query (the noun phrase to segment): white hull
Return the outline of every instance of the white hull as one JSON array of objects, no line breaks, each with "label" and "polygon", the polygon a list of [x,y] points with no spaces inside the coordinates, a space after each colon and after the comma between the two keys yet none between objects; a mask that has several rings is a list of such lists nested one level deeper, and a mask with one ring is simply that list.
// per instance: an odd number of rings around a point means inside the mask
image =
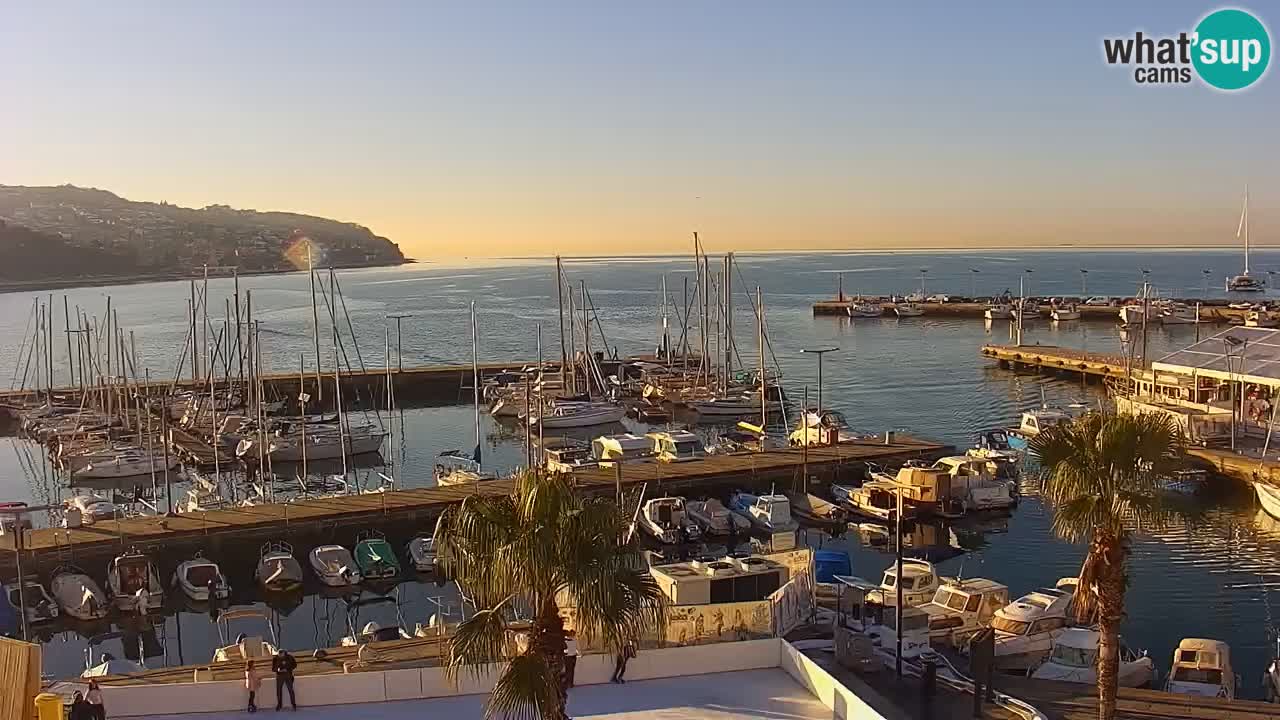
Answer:
[{"label": "white hull", "polygon": [[1275,519],[1280,520],[1280,490],[1271,487],[1262,483],[1254,482],[1254,488],[1260,504],[1263,510],[1270,516]]},{"label": "white hull", "polygon": [[[71,472],[71,480],[109,479],[147,475],[152,472],[163,473],[167,467],[163,457],[144,458],[118,458],[107,460],[94,460]],[[177,468],[179,463],[172,454],[169,458],[168,468],[172,470]]]},{"label": "white hull", "polygon": [[1145,316],[1142,306],[1124,306],[1119,311],[1119,318],[1121,323],[1125,325],[1132,325],[1141,324]]},{"label": "white hull", "polygon": [[55,576],[51,583],[51,592],[63,612],[75,619],[89,621],[104,617],[108,614],[109,606],[105,595],[95,582],[87,576],[79,573],[63,573]]},{"label": "white hull", "polygon": [[[713,416],[738,416],[760,412],[760,404],[758,398],[753,402],[748,399],[720,400],[692,401],[688,403],[690,408],[697,411],[700,415]],[[780,409],[781,405],[778,401],[767,401],[765,411],[774,412]]]},{"label": "white hull", "polygon": [[[1031,677],[1035,679],[1050,680],[1096,686],[1097,682],[1095,667],[1082,668],[1047,662],[1035,670]],[[1118,674],[1118,686],[1128,688],[1140,688],[1150,685],[1154,678],[1154,662],[1149,658],[1145,657],[1134,661],[1120,663]]]},{"label": "white hull", "polygon": [[[595,408],[558,415],[546,415],[541,417],[540,424],[545,429],[557,429],[562,428],[585,427],[617,423],[625,417],[625,409],[621,406],[612,406],[605,408]],[[535,423],[540,422],[538,416],[533,416],[529,421]]]},{"label": "white hull", "polygon": [[1011,671],[1025,671],[1040,665],[1049,655],[1052,648],[1052,635],[1047,632],[1037,637],[1016,636],[1003,641],[998,634],[995,652],[995,667],[1000,670]]},{"label": "white hull", "polygon": [[1007,306],[998,306],[988,308],[984,310],[984,318],[988,320],[1010,320],[1013,316],[1013,309]]},{"label": "white hull", "polygon": [[[188,562],[180,563],[175,573],[173,585],[180,589],[184,595],[194,602],[208,602],[210,598],[207,585],[198,585],[190,581],[187,576]],[[216,585],[214,595],[219,599],[225,599],[229,597],[230,591],[224,580]],[[206,563],[200,563],[203,567]]]},{"label": "white hull", "polygon": [[[315,442],[310,435],[306,441],[305,457],[309,460],[338,459],[344,457],[379,452],[386,436],[383,432],[346,438],[346,448],[344,453],[344,444],[339,438],[325,435]],[[272,461],[300,462],[304,456],[302,444],[286,441],[282,443],[275,441],[270,454]],[[245,455],[256,457],[252,452]]]},{"label": "white hull", "polygon": [[1050,312],[1051,319],[1055,321],[1069,321],[1078,320],[1082,317],[1080,311],[1076,310],[1061,310],[1055,309]]},{"label": "white hull", "polygon": [[340,546],[332,545],[315,547],[308,555],[310,566],[317,577],[324,585],[332,587],[343,587],[358,584],[361,580],[361,576],[349,551]]}]

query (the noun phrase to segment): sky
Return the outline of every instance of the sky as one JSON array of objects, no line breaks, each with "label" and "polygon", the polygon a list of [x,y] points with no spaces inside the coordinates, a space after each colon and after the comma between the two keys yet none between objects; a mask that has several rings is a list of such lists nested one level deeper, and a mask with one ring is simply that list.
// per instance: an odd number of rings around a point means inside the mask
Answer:
[{"label": "sky", "polygon": [[[1243,187],[1249,184],[1252,239],[1259,245],[1280,243],[1280,78],[1274,69],[1246,92],[1221,93],[1199,85],[1139,86],[1128,69],[1105,65],[1102,38],[1187,31],[1217,4],[1200,2],[730,2],[336,2],[25,2],[2,0],[0,12],[0,184],[100,186],[130,199],[296,211],[359,222],[417,258],[687,252],[696,229],[709,250],[1233,244]],[[1252,7],[1276,36],[1280,7]]]}]

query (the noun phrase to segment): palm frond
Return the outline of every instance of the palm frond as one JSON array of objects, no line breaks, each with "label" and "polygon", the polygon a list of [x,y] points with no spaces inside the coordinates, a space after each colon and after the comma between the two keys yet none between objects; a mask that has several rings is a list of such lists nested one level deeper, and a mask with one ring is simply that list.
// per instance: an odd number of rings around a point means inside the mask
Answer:
[{"label": "palm frond", "polygon": [[558,690],[560,679],[543,657],[534,653],[526,653],[513,658],[499,677],[485,707],[485,718],[502,717],[512,720],[543,720],[549,718],[558,718],[560,712]]},{"label": "palm frond", "polygon": [[486,664],[500,662],[508,654],[509,636],[504,615],[505,602],[493,608],[481,610],[459,624],[448,646],[445,665],[445,672],[450,681],[455,682],[460,671],[466,669],[478,676]]}]

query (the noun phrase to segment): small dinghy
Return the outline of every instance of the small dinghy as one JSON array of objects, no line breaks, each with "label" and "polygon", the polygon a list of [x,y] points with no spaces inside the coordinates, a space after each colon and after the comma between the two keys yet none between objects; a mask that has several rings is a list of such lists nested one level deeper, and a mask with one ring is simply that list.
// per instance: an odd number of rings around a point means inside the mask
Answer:
[{"label": "small dinghy", "polygon": [[172,582],[173,586],[181,589],[188,598],[196,602],[208,602],[210,598],[209,588],[212,580],[214,591],[214,596],[218,599],[226,599],[230,593],[230,585],[216,563],[203,557],[202,553],[197,552],[192,559],[181,562],[176,568]]},{"label": "small dinghy", "polygon": [[323,584],[331,587],[348,586],[358,584],[361,580],[361,575],[351,554],[345,547],[335,544],[319,546],[311,550],[308,556],[311,568]]},{"label": "small dinghy", "polygon": [[85,670],[81,673],[81,678],[97,678],[101,677],[125,675],[144,671],[145,667],[139,663],[130,660],[118,658],[106,652],[95,655],[95,649],[107,641],[119,639],[124,642],[124,632],[108,632],[91,637],[88,641],[85,651]]},{"label": "small dinghy", "polygon": [[302,567],[294,556],[292,548],[289,544],[281,542],[272,542],[263,546],[255,572],[255,579],[267,592],[286,592],[299,588],[302,583]]},{"label": "small dinghy", "polygon": [[407,555],[417,572],[430,573],[435,572],[437,568],[437,558],[433,536],[417,536],[409,542],[406,549]]},{"label": "small dinghy", "polygon": [[77,620],[90,621],[105,617],[108,613],[110,606],[105,595],[97,583],[81,570],[72,566],[63,566],[54,571],[51,583],[51,592],[63,612]]},{"label": "small dinghy", "polygon": [[113,560],[108,570],[107,579],[108,589],[117,608],[125,612],[136,612],[141,614],[162,608],[164,603],[164,591],[155,564],[144,554],[136,549],[131,549]]},{"label": "small dinghy", "polygon": [[57,603],[40,582],[35,577],[28,577],[20,583],[16,583],[3,587],[9,603],[15,611],[21,610],[25,615],[28,624],[36,624],[56,620],[60,614]]},{"label": "small dinghy", "polygon": [[392,547],[381,534],[370,532],[358,541],[355,550],[355,563],[366,581],[384,581],[396,579],[400,575],[401,567]]},{"label": "small dinghy", "polygon": [[[412,637],[404,628],[405,622],[396,599],[388,595],[354,600],[348,605],[347,622],[348,632],[340,641],[341,646],[350,647],[373,642],[382,642],[401,639],[408,639]],[[386,612],[381,613],[386,619],[385,625],[372,620],[360,626],[361,609],[385,608],[390,607],[394,613]]]}]

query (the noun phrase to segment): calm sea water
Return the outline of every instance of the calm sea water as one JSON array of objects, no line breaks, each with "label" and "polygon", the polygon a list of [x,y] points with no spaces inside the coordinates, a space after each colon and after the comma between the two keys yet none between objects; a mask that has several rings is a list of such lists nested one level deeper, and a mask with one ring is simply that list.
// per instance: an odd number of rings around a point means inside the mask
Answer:
[{"label": "calm sea water", "polygon": [[[840,348],[825,357],[824,404],[842,409],[859,430],[897,429],[967,447],[979,430],[1015,421],[1019,412],[1042,402],[1097,401],[1099,387],[1000,370],[977,356],[981,343],[1007,340],[1007,325],[985,326],[981,320],[932,318],[855,320],[811,315],[811,302],[834,296],[839,275],[846,293],[908,293],[920,287],[922,271],[928,293],[988,294],[1017,289],[1020,277],[1032,295],[1079,294],[1083,278],[1089,294],[1133,294],[1146,277],[1163,295],[1222,297],[1223,278],[1238,271],[1239,255],[1233,252],[1017,252],[1003,250],[968,253],[835,253],[792,255],[739,255],[734,280],[738,351],[750,366],[756,355],[754,323],[743,291],[763,287],[771,346],[793,397],[807,384],[816,396],[816,363],[798,349],[822,345]],[[1203,501],[1203,517],[1135,539],[1125,635],[1131,645],[1149,650],[1165,670],[1176,642],[1183,636],[1216,637],[1230,642],[1248,694],[1260,695],[1258,678],[1271,655],[1267,594],[1256,585],[1280,560],[1280,527],[1261,514],[1244,488],[1224,488]],[[392,361],[402,352],[404,365],[470,362],[468,303],[477,302],[483,360],[522,362],[535,357],[540,323],[546,356],[559,356],[553,262],[516,260],[445,266],[429,264],[338,272],[346,308],[366,365],[382,366],[388,326]],[[1013,596],[1076,573],[1083,550],[1052,537],[1049,512],[1032,496],[1009,519],[976,526],[922,529],[915,542],[943,558],[944,571],[990,577],[1008,585]],[[688,257],[565,261],[570,281],[585,281],[608,342],[622,354],[653,350],[657,335],[660,279],[677,305],[694,268]],[[140,363],[155,377],[171,377],[187,328],[188,284],[171,282],[66,291],[69,305],[100,316],[109,295],[122,327],[133,331]],[[261,326],[264,360],[278,371],[297,371],[300,354],[313,366],[310,293],[306,274],[244,278]],[[390,449],[397,477],[407,486],[429,485],[434,458],[441,450],[472,445],[470,406],[405,410],[403,442]],[[0,450],[0,500],[56,499],[70,495],[42,472],[40,456],[19,439],[2,439]],[[301,650],[333,643],[346,627],[340,601],[314,596],[278,615],[284,646]],[[204,662],[218,638],[205,614],[177,611],[155,629],[158,651],[148,665]],[[1024,340],[1120,353],[1125,339],[1110,323],[1028,324]],[[36,293],[0,295],[0,371],[21,377],[18,350]],[[45,672],[70,675],[83,667],[84,636],[65,630],[46,641]],[[432,598],[457,605],[452,587],[406,582],[399,590],[408,622],[424,621],[436,607]],[[502,470],[520,462],[522,434],[486,419],[487,462]],[[851,551],[858,574],[878,576],[892,556],[851,536],[832,541]],[[1148,353],[1153,357],[1193,341],[1195,328],[1152,329]],[[220,328],[230,280],[209,281],[211,320]],[[1280,268],[1280,253],[1255,252],[1254,274]],[[250,586],[251,560],[226,568]],[[399,352],[390,314],[405,313]],[[322,318],[322,349],[331,368],[328,322]],[[53,294],[60,329],[62,291]],[[59,351],[54,376],[67,377]],[[119,640],[103,646],[120,656]]]}]

